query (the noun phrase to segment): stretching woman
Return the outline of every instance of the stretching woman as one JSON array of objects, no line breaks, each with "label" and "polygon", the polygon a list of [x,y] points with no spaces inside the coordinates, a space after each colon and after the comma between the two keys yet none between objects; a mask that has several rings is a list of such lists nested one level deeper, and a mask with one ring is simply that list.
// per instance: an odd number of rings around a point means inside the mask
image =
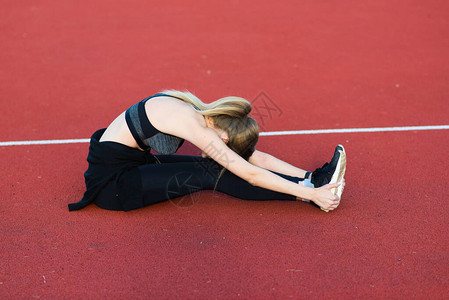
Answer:
[{"label": "stretching woman", "polygon": [[[69,204],[69,210],[78,210],[93,202],[103,209],[128,211],[201,190],[214,190],[243,199],[254,200],[308,200],[326,211],[334,210],[339,204],[344,185],[344,177],[346,162],[346,156],[342,146],[338,145],[331,161],[312,173],[295,167],[268,154],[255,150],[259,134],[257,122],[249,116],[251,105],[247,100],[237,97],[226,97],[206,105],[191,93],[168,90],[145,99],[132,106],[114,120],[108,128],[96,131],[91,138],[88,157],[89,166],[84,175],[87,189],[81,202]],[[179,148],[185,139],[202,150],[202,157],[195,156],[173,155]],[[155,150],[159,155],[150,154],[151,149]]]}]

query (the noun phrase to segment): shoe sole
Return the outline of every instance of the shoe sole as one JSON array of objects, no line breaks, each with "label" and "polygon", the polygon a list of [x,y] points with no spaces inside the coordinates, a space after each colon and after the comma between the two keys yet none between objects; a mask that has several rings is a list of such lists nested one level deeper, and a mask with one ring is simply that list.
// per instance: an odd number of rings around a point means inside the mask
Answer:
[{"label": "shoe sole", "polygon": [[[340,148],[342,148],[338,150],[340,154],[338,162],[334,173],[329,183],[330,184],[336,183],[342,181],[344,177],[346,169],[346,154],[343,146],[341,145],[336,146]],[[337,188],[335,188],[330,191],[334,194],[338,196],[340,200],[344,189],[344,185],[342,184]],[[330,211],[322,209],[323,211],[328,212]]]}]

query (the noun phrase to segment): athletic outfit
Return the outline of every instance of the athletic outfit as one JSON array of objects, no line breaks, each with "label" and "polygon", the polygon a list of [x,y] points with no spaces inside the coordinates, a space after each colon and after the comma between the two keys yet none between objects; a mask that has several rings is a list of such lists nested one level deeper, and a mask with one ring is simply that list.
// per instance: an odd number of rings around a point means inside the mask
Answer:
[{"label": "athletic outfit", "polygon": [[[92,134],[87,160],[89,164],[88,168],[84,175],[87,189],[81,201],[69,204],[69,210],[79,210],[93,202],[98,206],[105,209],[127,211],[178,197],[202,190],[215,190],[238,198],[250,200],[296,200],[295,196],[277,192],[254,186],[228,171],[221,172],[223,167],[210,158],[204,158],[196,156],[173,155],[179,148],[184,140],[178,137],[166,134],[157,130],[148,119],[145,109],[145,102],[157,96],[166,96],[182,99],[164,94],[157,94],[143,100],[132,106],[125,112],[125,119],[130,130],[139,147],[144,151],[118,143],[109,141],[100,142],[100,138],[106,129],[101,129]],[[304,179],[285,175],[274,173],[288,180],[297,183]],[[154,155],[150,153],[151,148],[162,155]]]}]

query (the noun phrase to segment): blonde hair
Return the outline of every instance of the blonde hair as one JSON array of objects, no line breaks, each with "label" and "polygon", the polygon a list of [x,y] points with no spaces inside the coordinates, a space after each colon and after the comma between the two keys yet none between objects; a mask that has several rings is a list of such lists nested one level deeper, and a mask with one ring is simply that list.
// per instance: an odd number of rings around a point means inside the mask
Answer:
[{"label": "blonde hair", "polygon": [[184,92],[173,90],[166,90],[161,93],[178,98],[190,104],[200,113],[205,116],[213,118],[214,126],[227,132],[229,138],[228,147],[245,159],[248,160],[255,150],[255,145],[257,144],[259,133],[259,128],[257,122],[248,115],[251,111],[251,103],[244,98],[232,96],[222,98],[210,103],[205,103],[188,91]]}]

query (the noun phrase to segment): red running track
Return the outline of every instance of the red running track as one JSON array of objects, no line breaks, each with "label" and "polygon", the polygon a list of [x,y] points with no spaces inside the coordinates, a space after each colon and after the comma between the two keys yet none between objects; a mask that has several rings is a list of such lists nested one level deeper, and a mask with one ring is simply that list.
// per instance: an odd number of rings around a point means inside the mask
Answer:
[{"label": "red running track", "polygon": [[[84,190],[83,175],[88,144],[1,147],[0,216],[0,298],[5,299],[150,299],[361,299],[445,299],[449,291],[449,257],[447,164],[448,130],[432,131],[261,137],[259,148],[306,169],[313,169],[328,160],[336,143],[344,143],[348,153],[347,185],[341,206],[329,215],[305,203],[273,201],[265,202],[244,201],[211,192],[198,193],[179,207],[170,201],[128,213],[104,211],[92,205],[81,211],[68,213],[66,204],[79,200]],[[448,91],[449,5],[444,1],[278,1],[197,1],[195,5],[180,1],[149,2],[101,1],[64,1],[56,3],[46,0],[4,2],[0,15],[2,50],[0,54],[0,78],[1,98],[0,141],[86,138],[136,101],[165,88],[188,89],[207,101],[234,93],[253,101],[263,90],[278,113],[260,120],[265,131],[449,124]],[[186,146],[182,153],[198,153],[194,148]]]}]

